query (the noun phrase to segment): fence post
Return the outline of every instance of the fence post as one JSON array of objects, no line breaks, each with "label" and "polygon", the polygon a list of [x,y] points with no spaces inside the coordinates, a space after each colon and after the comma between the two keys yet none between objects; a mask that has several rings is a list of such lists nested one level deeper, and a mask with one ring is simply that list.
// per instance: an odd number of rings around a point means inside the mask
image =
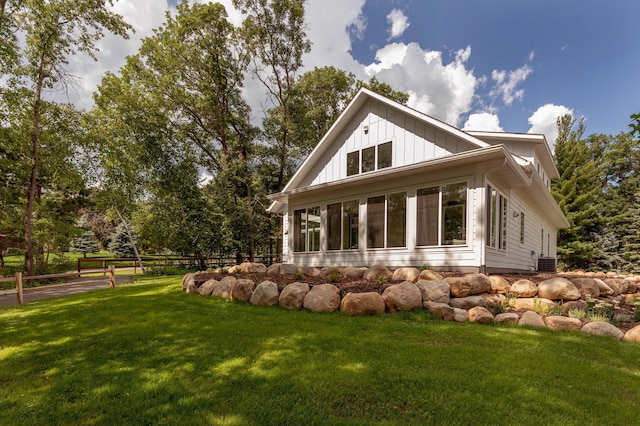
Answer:
[{"label": "fence post", "polygon": [[18,304],[22,304],[24,303],[23,294],[23,285],[22,272],[16,272],[15,276],[17,295],[17,300]]},{"label": "fence post", "polygon": [[111,288],[115,288],[116,286],[115,268],[113,265],[109,265],[109,283]]}]

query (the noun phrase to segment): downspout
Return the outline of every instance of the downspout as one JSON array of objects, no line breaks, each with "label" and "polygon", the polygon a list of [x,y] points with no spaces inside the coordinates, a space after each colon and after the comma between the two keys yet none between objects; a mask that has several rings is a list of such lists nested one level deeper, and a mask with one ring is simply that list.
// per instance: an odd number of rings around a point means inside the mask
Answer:
[{"label": "downspout", "polygon": [[481,220],[481,239],[480,252],[481,256],[480,263],[480,273],[486,274],[487,270],[486,261],[486,228],[488,220],[488,217],[486,217],[487,208],[486,203],[487,198],[486,194],[487,180],[487,176],[494,171],[505,166],[507,163],[507,157],[505,157],[501,164],[491,167],[484,172],[482,176],[483,190],[484,195],[482,203],[482,216],[483,220]]}]

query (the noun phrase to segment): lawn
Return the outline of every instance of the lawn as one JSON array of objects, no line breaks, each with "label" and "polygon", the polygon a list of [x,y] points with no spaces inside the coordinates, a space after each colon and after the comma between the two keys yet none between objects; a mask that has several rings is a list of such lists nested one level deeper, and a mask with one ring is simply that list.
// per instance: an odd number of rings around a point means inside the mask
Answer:
[{"label": "lawn", "polygon": [[424,312],[352,318],[341,314],[316,314],[255,307],[181,292],[179,277],[144,278],[120,287],[0,309],[0,424],[228,424],[232,425],[301,424],[637,424],[640,420],[640,345],[577,333],[504,326],[487,326],[434,321]]}]

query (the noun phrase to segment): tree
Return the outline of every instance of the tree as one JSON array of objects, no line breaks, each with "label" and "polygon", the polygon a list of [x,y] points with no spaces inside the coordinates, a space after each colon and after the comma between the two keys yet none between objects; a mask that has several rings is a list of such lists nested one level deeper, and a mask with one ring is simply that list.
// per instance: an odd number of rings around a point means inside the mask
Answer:
[{"label": "tree", "polygon": [[630,124],[631,129],[631,134],[634,135],[640,136],[640,113],[636,114],[631,115],[631,118],[632,122]]},{"label": "tree", "polygon": [[[40,154],[43,144],[42,137],[44,128],[43,117],[43,96],[46,90],[54,88],[59,85],[65,86],[70,80],[65,68],[68,57],[82,51],[95,59],[96,44],[102,37],[105,30],[126,38],[131,26],[125,23],[121,16],[108,9],[105,4],[113,4],[113,0],[96,0],[80,2],[69,0],[53,0],[46,2],[38,0],[24,0],[15,14],[15,22],[20,24],[18,28],[25,36],[25,47],[20,53],[21,63],[15,67],[10,80],[11,87],[28,89],[30,99],[28,103],[31,121],[28,132],[29,138],[30,176],[24,214],[25,267],[27,274],[34,274],[33,216],[41,186],[39,181],[41,164]],[[4,19],[5,1],[2,5]]]},{"label": "tree", "polygon": [[585,128],[582,121],[577,122],[569,114],[558,119],[558,135],[555,146],[555,159],[561,177],[553,182],[551,191],[570,224],[570,228],[560,230],[558,237],[558,258],[567,268],[579,268],[588,269],[595,265],[597,259],[604,256],[597,237],[602,234],[602,197],[604,183],[601,176],[601,171],[597,163],[593,158],[593,144],[589,144],[583,137]]},{"label": "tree", "polygon": [[76,238],[72,240],[72,243],[70,247],[70,251],[78,252],[83,253],[83,257],[86,258],[87,253],[96,253],[100,251],[96,239],[95,234],[88,227],[87,218],[83,215],[78,221],[77,225],[76,225],[81,235]]}]

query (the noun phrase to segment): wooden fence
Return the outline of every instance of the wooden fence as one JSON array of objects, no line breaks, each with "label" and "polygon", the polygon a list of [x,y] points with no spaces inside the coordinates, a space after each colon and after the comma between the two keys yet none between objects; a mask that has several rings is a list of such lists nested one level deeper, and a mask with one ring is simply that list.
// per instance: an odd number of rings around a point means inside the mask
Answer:
[{"label": "wooden fence", "polygon": [[[23,286],[23,282],[31,280],[62,278],[79,277],[86,275],[95,274],[96,271],[86,271],[84,272],[72,272],[57,274],[53,274],[30,276],[23,276],[22,272],[16,272],[15,277],[4,278],[0,278],[0,283],[7,282],[15,282],[15,289],[0,290],[0,295],[16,294],[18,304],[24,303],[24,293],[34,292],[46,288],[50,288],[56,286],[60,286],[69,285],[69,283],[28,288],[24,289]],[[82,281],[81,284],[108,283],[111,288],[115,288],[116,286],[115,268],[111,264],[103,277],[98,277],[94,280],[90,280]],[[77,284],[81,283],[73,283]]]}]

